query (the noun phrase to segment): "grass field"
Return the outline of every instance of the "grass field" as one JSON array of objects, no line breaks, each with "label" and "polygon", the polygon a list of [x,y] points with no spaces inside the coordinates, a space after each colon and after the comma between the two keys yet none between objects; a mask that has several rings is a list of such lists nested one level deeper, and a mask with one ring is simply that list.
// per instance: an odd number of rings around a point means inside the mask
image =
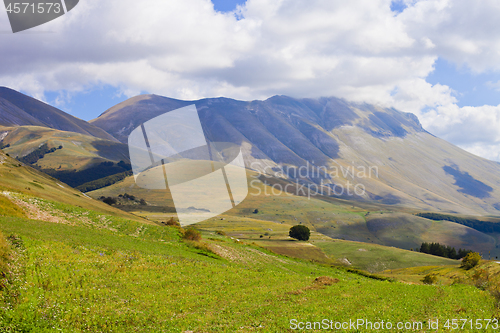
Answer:
[{"label": "grass field", "polygon": [[[337,265],[347,254],[352,266],[374,271],[384,268],[397,268],[415,264],[441,265],[450,263],[444,259],[386,247],[331,239],[313,229],[310,242],[291,241],[287,235],[290,226],[298,222],[308,223],[305,215],[285,220],[276,217],[273,207],[290,210],[290,216],[308,208],[295,197],[280,205],[273,197],[260,198],[259,212],[254,214],[251,201],[239,217],[232,212],[194,226],[203,233],[202,242],[183,241],[181,229],[157,225],[150,220],[166,220],[169,214],[148,211],[136,212],[149,220],[117,210],[94,200],[6,157],[1,154],[2,192],[0,199],[0,243],[0,268],[5,275],[0,281],[0,332],[292,332],[291,320],[316,322],[325,319],[338,322],[360,319],[376,322],[382,321],[423,323],[417,331],[435,331],[427,329],[429,320],[444,322],[450,318],[496,318],[500,316],[496,300],[490,292],[464,282],[451,285],[426,286],[417,281],[411,284],[387,280],[392,275],[374,276]],[[357,207],[350,213],[345,207],[317,200],[312,202],[314,210],[331,209],[337,213],[360,218],[366,214]],[[346,331],[365,332],[366,328],[361,327]],[[369,265],[374,261],[379,262],[375,270]]]},{"label": "grass field", "polygon": [[437,278],[437,284],[448,285],[459,282],[465,282],[483,289],[492,288],[499,291],[500,285],[500,264],[494,261],[483,260],[479,264],[479,265],[469,270],[460,269],[457,265],[445,266],[429,266],[415,267],[396,269],[391,269],[381,272],[382,275],[395,278],[399,280],[411,283],[420,283],[426,275],[431,275]]},{"label": "grass field", "polygon": [[339,240],[334,240],[330,241],[316,241],[313,244],[323,250],[325,254],[343,261],[347,260],[355,267],[371,272],[378,272],[390,269],[397,269],[406,267],[421,266],[430,266],[453,265],[458,266],[458,261],[406,250],[374,244],[356,242]]},{"label": "grass field", "polygon": [[[71,225],[3,217],[0,221],[0,229],[5,235],[16,234],[17,238],[11,254],[11,282],[1,293],[0,321],[4,331],[43,332],[63,331],[72,332],[248,332],[291,332],[290,320],[319,321],[324,318],[341,322],[359,318],[372,321],[409,321],[422,322],[425,328],[429,319],[443,321],[448,318],[491,318],[498,315],[494,300],[487,292],[471,286],[461,285],[436,287],[375,280],[336,268],[275,255],[258,247],[210,233],[203,236],[206,243],[222,256],[209,255],[179,240],[178,230],[170,227],[148,226],[144,233],[135,231],[136,224],[124,221],[115,221],[112,228],[95,228],[83,225]],[[328,276],[327,285],[314,280],[321,276]]]},{"label": "grass field", "polygon": [[[361,319],[373,322],[409,322],[421,326],[412,331],[427,332],[429,320],[444,322],[452,317],[470,320],[500,318],[498,301],[489,290],[476,285],[473,272],[463,272],[455,261],[379,245],[333,239],[318,231],[320,227],[330,224],[339,229],[341,225],[361,226],[380,239],[392,239],[387,227],[370,225],[371,216],[394,214],[389,212],[373,212],[336,202],[287,196],[255,196],[223,215],[195,225],[204,237],[201,242],[184,241],[180,228],[161,226],[152,221],[167,221],[173,213],[149,210],[144,206],[130,214],[96,201],[0,153],[1,194],[0,201],[0,332],[292,332],[291,320],[317,322],[326,319],[337,322]],[[289,227],[299,223],[311,226],[312,232],[310,242],[293,241],[288,236]],[[129,180],[106,189],[116,195],[126,193],[137,195]],[[420,281],[429,271],[440,275],[441,284],[424,286]],[[141,193],[146,200],[161,200],[158,194],[145,190]],[[361,332],[370,331],[363,327],[343,331]],[[496,266],[490,266],[490,276],[497,276]],[[359,268],[372,272],[384,272],[373,275],[351,268]]]}]

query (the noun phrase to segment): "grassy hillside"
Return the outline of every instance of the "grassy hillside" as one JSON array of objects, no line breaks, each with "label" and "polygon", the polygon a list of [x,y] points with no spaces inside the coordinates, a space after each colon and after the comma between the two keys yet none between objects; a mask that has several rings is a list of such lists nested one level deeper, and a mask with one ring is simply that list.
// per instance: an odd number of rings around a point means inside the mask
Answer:
[{"label": "grassy hillside", "polygon": [[428,319],[444,321],[457,316],[468,319],[491,318],[498,314],[494,298],[486,292],[471,286],[461,285],[437,287],[376,280],[338,268],[325,266],[275,255],[252,245],[209,233],[204,236],[205,245],[220,255],[211,254],[179,240],[177,229],[169,227],[151,226],[135,230],[138,225],[122,220],[114,220],[109,227],[104,228],[43,222],[17,218],[0,218],[0,229],[6,234],[16,234],[15,241],[11,244],[10,282],[0,293],[0,320],[2,328],[13,331],[51,332],[57,330],[69,331],[114,332],[247,332],[251,331],[270,332],[291,331],[290,323],[292,319],[315,322],[327,318],[337,323],[359,318],[372,321],[407,321],[422,322],[425,332]]},{"label": "grassy hillside", "polygon": [[[495,297],[487,291],[465,283],[443,286],[410,285],[338,265],[345,251],[350,252],[351,242],[332,241],[326,236],[313,230],[311,242],[291,241],[286,235],[289,223],[260,219],[280,216],[271,211],[271,206],[279,211],[278,198],[259,198],[265,210],[255,214],[244,207],[242,213],[253,218],[228,214],[197,225],[203,235],[202,241],[189,241],[182,238],[182,229],[154,224],[86,197],[82,194],[0,153],[1,214],[0,221],[0,325],[3,331],[24,332],[50,332],[57,331],[80,332],[280,332],[293,331],[293,319],[303,322],[318,322],[326,318],[333,323],[359,319],[375,322],[408,322],[419,331],[427,331],[429,320],[444,321],[458,316],[465,319],[494,318],[500,315]],[[367,262],[381,256],[397,263],[378,267],[406,267],[409,263],[443,264],[444,259],[393,249],[363,244],[370,257],[359,257],[349,254],[353,266],[371,269]],[[295,198],[282,207],[301,206],[306,213],[308,205]],[[315,210],[335,205],[321,200],[311,201]],[[360,216],[357,207],[349,213],[345,206],[332,207],[339,212]],[[168,214],[146,210],[142,212],[147,218],[159,213],[159,221]],[[307,214],[298,216],[306,222]],[[367,331],[362,325],[356,331]]]},{"label": "grassy hillside", "polygon": [[24,157],[44,144],[51,148],[63,147],[54,152],[46,155],[42,158],[36,161],[36,165],[43,169],[68,170],[80,170],[97,163],[107,161],[119,162],[123,160],[128,163],[128,149],[126,145],[115,142],[73,132],[68,132],[51,129],[45,127],[29,126],[23,126],[19,127],[0,127],[0,131],[2,139],[1,142],[4,147],[8,145],[4,151],[13,157],[19,158]]},{"label": "grassy hillside", "polygon": [[[29,213],[36,215],[37,209],[34,205],[42,205],[41,211],[45,206],[62,205],[70,205],[118,217],[122,217],[147,223],[148,221],[115,208],[93,199],[59,181],[28,166],[24,166],[16,160],[7,156],[0,150],[0,216],[10,215],[11,216],[25,216]],[[28,202],[34,197],[41,199],[34,203]],[[26,209],[21,209],[19,205]],[[14,202],[18,202],[17,206]]]},{"label": "grassy hillside", "polygon": [[469,270],[465,270],[454,265],[437,266],[433,265],[418,267],[412,267],[396,269],[391,269],[381,272],[382,275],[389,277],[396,278],[401,281],[412,283],[420,283],[426,275],[435,276],[437,280],[436,284],[449,285],[456,283],[467,283],[475,286],[483,290],[491,288],[500,292],[500,264],[496,261],[483,260],[475,267]]},{"label": "grassy hillside", "polygon": [[22,162],[47,173],[74,187],[108,176],[126,172],[130,170],[127,145],[116,142],[97,138],[73,132],[68,132],[51,129],[45,127],[27,126],[19,127],[0,127],[0,145],[6,153]]},{"label": "grassy hillside", "polygon": [[412,251],[373,244],[340,240],[334,240],[330,241],[316,241],[312,243],[322,250],[326,254],[345,264],[349,263],[354,267],[362,269],[371,272],[378,272],[390,269],[396,269],[409,267],[428,266],[458,265],[457,261]]},{"label": "grassy hillside", "polygon": [[285,223],[275,223],[256,219],[240,218],[232,216],[225,216],[196,224],[197,228],[211,232],[224,231],[227,235],[240,240],[257,244],[276,253],[292,257],[316,261],[322,263],[342,265],[362,269],[373,273],[386,270],[419,266],[431,266],[458,265],[458,261],[412,251],[374,244],[332,239],[318,232],[313,231],[309,242],[301,242],[291,239],[288,235],[289,230],[292,225]]}]

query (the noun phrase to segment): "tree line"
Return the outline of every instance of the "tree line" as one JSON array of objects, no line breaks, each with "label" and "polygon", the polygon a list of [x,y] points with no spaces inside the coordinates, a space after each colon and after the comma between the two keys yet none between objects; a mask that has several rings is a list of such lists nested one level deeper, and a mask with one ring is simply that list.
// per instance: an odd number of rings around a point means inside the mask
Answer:
[{"label": "tree line", "polygon": [[464,257],[469,253],[474,252],[470,250],[460,249],[459,248],[458,253],[455,248],[437,243],[429,243],[423,242],[420,248],[420,252],[437,256],[453,259],[460,259]]},{"label": "tree line", "polygon": [[63,149],[63,145],[56,148],[55,147],[51,148],[48,148],[48,145],[45,143],[30,153],[23,157],[19,157],[17,158],[20,162],[31,165],[36,163],[40,159],[41,159],[47,154],[52,153],[59,149]]},{"label": "tree line", "polygon": [[129,170],[109,176],[88,182],[78,186],[75,188],[83,192],[88,192],[109,186],[114,184],[124,179],[129,176],[133,175],[133,171]]},{"label": "tree line", "polygon": [[73,170],[60,170],[46,169],[40,170],[53,177],[58,179],[72,187],[76,187],[102,178],[126,172],[131,170],[131,165],[121,161],[118,163],[107,161],[79,171]]},{"label": "tree line", "polygon": [[415,215],[417,216],[433,220],[438,221],[444,220],[454,222],[472,228],[481,232],[490,233],[500,232],[500,223],[491,222],[474,219],[470,219],[458,217],[450,215],[441,214],[435,213],[419,213]]}]

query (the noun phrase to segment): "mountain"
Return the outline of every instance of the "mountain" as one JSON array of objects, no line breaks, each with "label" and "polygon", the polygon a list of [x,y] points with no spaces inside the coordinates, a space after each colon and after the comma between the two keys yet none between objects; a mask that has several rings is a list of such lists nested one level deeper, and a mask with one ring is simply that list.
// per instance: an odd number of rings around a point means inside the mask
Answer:
[{"label": "mountain", "polygon": [[41,126],[64,131],[74,132],[112,141],[117,141],[114,137],[101,129],[94,126],[85,121],[70,115],[54,107],[16,91],[5,87],[0,87],[0,125],[7,126]]},{"label": "mountain", "polygon": [[[196,105],[207,138],[213,141],[232,142],[242,146],[247,158],[248,167],[263,172],[276,172],[281,177],[312,186],[327,195],[414,209],[474,215],[500,215],[500,164],[473,155],[425,131],[415,115],[388,108],[350,102],[337,98],[299,99],[283,96],[275,96],[263,101],[240,101],[224,98],[213,98],[194,101],[183,101],[155,95],[142,95],[130,99],[111,108],[90,123],[106,131],[125,144],[131,131],[146,121],[169,111],[192,104]],[[300,175],[301,167],[306,174]]]}]

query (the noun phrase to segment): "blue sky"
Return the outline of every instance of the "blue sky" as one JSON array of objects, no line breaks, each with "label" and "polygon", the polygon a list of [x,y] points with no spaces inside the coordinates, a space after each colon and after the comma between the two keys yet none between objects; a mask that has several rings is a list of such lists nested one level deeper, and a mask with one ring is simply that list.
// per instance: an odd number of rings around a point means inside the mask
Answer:
[{"label": "blue sky", "polygon": [[467,106],[500,105],[500,94],[497,87],[493,87],[492,83],[500,81],[500,76],[498,72],[477,73],[473,73],[469,68],[457,65],[449,62],[444,59],[440,58],[436,60],[435,69],[425,80],[432,84],[439,84],[446,85],[453,89],[456,93],[457,103],[460,107]]},{"label": "blue sky", "polygon": [[237,5],[242,5],[246,2],[244,1],[224,0],[211,0],[214,5],[214,9],[221,12],[227,12],[232,11],[236,9]]},{"label": "blue sky", "polygon": [[[500,22],[500,7],[497,0],[485,0],[472,5],[466,0],[364,0],[338,1],[310,0],[253,0],[241,1],[219,0],[150,0],[146,6],[133,0],[110,1],[86,0],[66,15],[25,33],[0,35],[0,85],[7,86],[43,100],[85,120],[93,119],[110,107],[138,94],[150,93],[186,100],[223,96],[242,100],[265,99],[278,94],[301,98],[334,96],[357,102],[366,102],[414,113],[429,132],[480,156],[500,162]],[[9,31],[6,13],[0,10],[0,31]]]}]

